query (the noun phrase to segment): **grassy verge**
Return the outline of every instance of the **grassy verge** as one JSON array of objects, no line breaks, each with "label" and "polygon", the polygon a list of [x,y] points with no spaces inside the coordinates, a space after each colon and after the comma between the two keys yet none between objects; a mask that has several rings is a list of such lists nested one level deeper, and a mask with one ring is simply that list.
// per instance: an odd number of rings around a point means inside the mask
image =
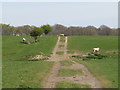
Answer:
[{"label": "grassy verge", "polygon": [[67,81],[63,81],[58,83],[57,82],[56,88],[90,88],[90,86],[85,84],[80,84],[72,83]]},{"label": "grassy verge", "polygon": [[64,66],[70,66],[74,64],[74,62],[67,60],[63,60],[65,61],[60,61],[61,65]]},{"label": "grassy verge", "polygon": [[65,53],[61,51],[60,52],[56,52],[56,54],[61,55],[63,55]]},{"label": "grassy verge", "polygon": [[73,54],[75,52],[71,50],[68,50],[67,53],[69,54]]},{"label": "grassy verge", "polygon": [[64,47],[64,45],[59,45],[59,49],[60,48]]},{"label": "grassy verge", "polygon": [[61,39],[65,39],[65,36],[60,36]]},{"label": "grassy verge", "polygon": [[66,69],[62,69],[60,70],[59,71],[59,76],[68,76],[81,75],[83,74],[82,70],[78,70]]},{"label": "grassy verge", "polygon": [[61,35],[60,42],[65,42],[65,38],[66,37],[62,36]]},{"label": "grassy verge", "polygon": [[64,42],[66,41],[62,39],[61,41],[60,39],[60,42]]},{"label": "grassy verge", "polygon": [[3,88],[42,88],[42,87],[41,83],[44,78],[49,72],[53,64],[54,63],[43,61],[28,61],[28,57],[30,56],[39,55],[41,52],[45,54],[46,55],[50,55],[54,47],[57,40],[57,38],[53,36],[48,36],[40,37],[38,42],[34,44],[23,44],[19,42],[23,39],[21,38],[25,37],[27,39],[25,40],[33,41],[34,39],[27,36],[23,36],[18,37],[14,36],[3,36],[3,41],[2,46],[3,44],[2,50],[3,60],[2,70],[3,68],[2,76]]}]

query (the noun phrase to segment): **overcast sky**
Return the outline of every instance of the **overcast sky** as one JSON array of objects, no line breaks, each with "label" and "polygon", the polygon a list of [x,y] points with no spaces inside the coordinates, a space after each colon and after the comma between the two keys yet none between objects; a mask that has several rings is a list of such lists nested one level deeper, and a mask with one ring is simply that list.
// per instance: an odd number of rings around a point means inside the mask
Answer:
[{"label": "overcast sky", "polygon": [[92,25],[98,27],[103,24],[108,26],[111,27],[118,27],[118,3],[116,2],[75,2],[53,2],[5,2],[3,3],[2,4],[2,23],[4,23],[16,26],[27,25],[31,25],[40,26],[44,24],[48,24],[52,25],[57,24],[61,24],[67,26],[85,26]]}]

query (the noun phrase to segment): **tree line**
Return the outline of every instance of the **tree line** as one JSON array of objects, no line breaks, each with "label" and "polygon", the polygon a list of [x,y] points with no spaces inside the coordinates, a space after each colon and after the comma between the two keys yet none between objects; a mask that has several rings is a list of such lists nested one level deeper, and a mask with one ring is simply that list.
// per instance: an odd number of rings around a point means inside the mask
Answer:
[{"label": "tree line", "polygon": [[53,26],[53,31],[48,34],[53,35],[57,35],[61,33],[62,33],[69,36],[70,34],[70,36],[73,35],[86,35],[90,36],[95,35],[99,35],[103,36],[106,35],[104,36],[108,35],[107,36],[111,35],[115,36],[118,35],[118,31],[120,31],[120,29],[115,28],[111,28],[105,25],[102,25],[98,28],[97,28],[93,26],[81,27],[69,26],[71,27],[66,27],[62,25],[58,24],[57,24]]},{"label": "tree line", "polygon": [[48,34],[51,30],[52,32],[52,27],[49,25],[44,25],[40,27],[32,26],[28,25],[20,26],[17,27],[11,26],[8,24],[0,24],[0,27],[2,28],[0,28],[2,32],[2,35],[19,35],[17,34],[22,35],[31,35],[31,33],[32,33],[36,34],[34,33],[38,34],[39,33],[38,37],[39,36],[43,34]]},{"label": "tree line", "polygon": [[115,36],[119,34],[118,31],[120,31],[120,29],[115,28],[111,28],[105,25],[102,25],[98,28],[97,28],[93,26],[82,27],[72,26],[68,27],[58,24],[52,25],[54,26],[46,25],[42,25],[41,27],[31,26],[30,25],[18,26],[17,27],[9,25],[10,24],[0,24],[1,29],[2,33],[2,35],[18,35],[16,34],[23,35],[32,35],[31,32],[34,33],[35,36],[35,32],[37,32],[38,30],[39,34],[38,36],[42,34],[49,35],[58,35],[62,33],[63,34],[68,35],[66,36],[77,35],[86,35],[91,36],[93,35],[110,36],[110,35]]}]

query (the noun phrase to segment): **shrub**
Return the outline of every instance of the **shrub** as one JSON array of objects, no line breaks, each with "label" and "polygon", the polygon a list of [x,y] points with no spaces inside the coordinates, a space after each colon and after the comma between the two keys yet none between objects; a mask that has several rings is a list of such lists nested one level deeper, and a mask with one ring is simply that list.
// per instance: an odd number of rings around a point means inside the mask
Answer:
[{"label": "shrub", "polygon": [[107,56],[99,54],[89,54],[85,57],[78,55],[71,56],[74,58],[85,60],[98,59],[102,59],[107,57]]}]

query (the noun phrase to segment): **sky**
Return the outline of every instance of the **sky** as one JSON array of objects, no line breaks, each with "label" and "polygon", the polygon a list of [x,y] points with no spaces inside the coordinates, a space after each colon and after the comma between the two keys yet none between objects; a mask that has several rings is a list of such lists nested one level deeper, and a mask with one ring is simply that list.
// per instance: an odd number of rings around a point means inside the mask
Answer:
[{"label": "sky", "polygon": [[118,2],[120,0],[0,0],[2,2]]},{"label": "sky", "polygon": [[3,2],[2,5],[0,4],[0,8],[2,6],[2,23],[4,23],[9,24],[14,26],[29,25],[41,26],[42,25],[48,24],[52,25],[57,24],[61,24],[67,26],[86,26],[90,25],[98,27],[103,24],[108,26],[114,28],[118,27],[118,2]]}]

